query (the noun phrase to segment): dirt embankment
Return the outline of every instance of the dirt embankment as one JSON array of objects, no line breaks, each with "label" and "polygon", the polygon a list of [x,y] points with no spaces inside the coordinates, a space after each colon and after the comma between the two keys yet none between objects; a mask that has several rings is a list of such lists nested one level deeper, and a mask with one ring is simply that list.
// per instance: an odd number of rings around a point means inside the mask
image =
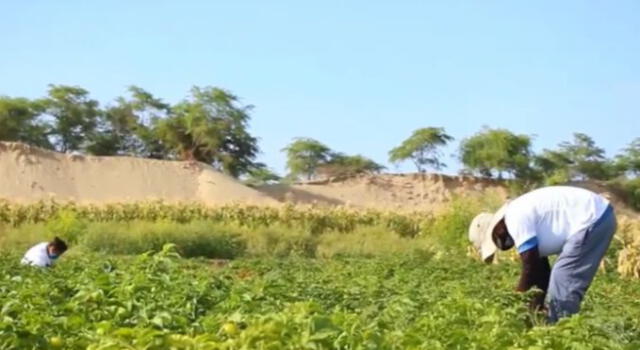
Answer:
[{"label": "dirt embankment", "polygon": [[[80,203],[104,203],[161,200],[167,202],[199,202],[209,205],[221,205],[235,203],[262,205],[279,205],[283,203],[329,205],[407,211],[417,210],[434,211],[456,196],[490,195],[500,199],[508,198],[508,191],[503,182],[467,176],[450,176],[435,174],[400,174],[364,175],[339,180],[290,185],[266,185],[253,189],[203,163],[155,160],[127,157],[103,157],[62,154],[18,143],[0,142],[0,199],[21,202],[32,202],[40,200],[74,201]],[[616,193],[609,192],[607,188],[593,183],[575,184],[609,196],[618,208],[627,211]]]},{"label": "dirt embankment", "polygon": [[354,207],[399,210],[423,210],[432,211],[448,202],[456,195],[465,195],[490,194],[503,199],[507,198],[508,192],[504,185],[497,181],[465,176],[449,176],[437,174],[384,174],[380,175],[364,175],[333,182],[328,181],[304,184],[288,185],[267,185],[257,188],[262,192],[268,194],[279,201],[301,204],[323,204],[342,205]]},{"label": "dirt embankment", "polygon": [[50,199],[88,203],[128,202],[151,200],[162,200],[168,202],[198,201],[210,205],[226,204],[235,202],[257,204],[277,204],[272,198],[244,185],[204,164],[189,162],[166,161],[125,157],[100,157],[65,154],[45,150],[18,143],[0,142],[0,198],[21,202],[30,202]]}]

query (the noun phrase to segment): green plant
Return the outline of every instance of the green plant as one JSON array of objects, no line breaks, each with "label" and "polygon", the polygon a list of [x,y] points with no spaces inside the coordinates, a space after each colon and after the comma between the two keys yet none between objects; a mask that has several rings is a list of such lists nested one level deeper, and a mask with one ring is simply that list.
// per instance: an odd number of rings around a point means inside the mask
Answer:
[{"label": "green plant", "polygon": [[183,224],[172,222],[147,222],[135,221],[126,223],[97,223],[90,225],[82,241],[83,245],[94,251],[115,254],[139,254],[149,251],[155,251],[159,250],[168,243],[174,244],[178,252],[185,257],[200,257],[224,259],[230,259],[242,255],[245,249],[245,242],[241,240],[239,230],[199,221]]},{"label": "green plant", "polygon": [[65,209],[57,212],[51,220],[47,222],[46,227],[48,234],[52,237],[57,236],[73,244],[78,242],[86,230],[87,224],[85,220],[81,219],[75,211]]},{"label": "green plant", "polygon": [[540,318],[526,311],[526,296],[511,291],[518,265],[510,263],[494,266],[483,265],[460,255],[423,252],[366,259],[338,257],[330,259],[266,258],[235,261],[222,269],[202,260],[181,260],[178,246],[165,245],[156,252],[130,257],[90,254],[62,260],[50,271],[19,265],[19,255],[9,252],[0,256],[0,349],[122,349],[334,349],[559,349],[637,349],[640,345],[640,309],[637,304],[640,292],[636,284],[621,280],[610,274],[598,276],[588,294],[581,313],[552,327],[544,326]]}]

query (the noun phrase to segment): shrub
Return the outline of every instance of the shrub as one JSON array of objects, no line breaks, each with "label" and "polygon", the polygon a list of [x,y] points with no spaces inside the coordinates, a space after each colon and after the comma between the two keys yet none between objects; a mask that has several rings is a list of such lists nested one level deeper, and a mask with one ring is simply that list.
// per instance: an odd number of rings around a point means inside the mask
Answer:
[{"label": "shrub", "polygon": [[175,244],[177,251],[184,257],[198,257],[231,259],[242,255],[246,247],[244,241],[240,238],[240,231],[205,222],[199,221],[186,224],[171,222],[147,222],[136,221],[128,223],[95,223],[90,225],[82,241],[90,250],[114,254],[138,254],[150,251],[160,251],[165,244],[171,243]]}]

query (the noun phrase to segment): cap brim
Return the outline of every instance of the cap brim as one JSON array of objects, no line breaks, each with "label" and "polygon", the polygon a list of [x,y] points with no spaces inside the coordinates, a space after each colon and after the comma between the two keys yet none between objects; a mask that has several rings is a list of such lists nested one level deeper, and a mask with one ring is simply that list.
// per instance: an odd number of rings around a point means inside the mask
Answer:
[{"label": "cap brim", "polygon": [[498,224],[505,216],[506,210],[508,205],[507,201],[500,209],[494,213],[490,223],[486,229],[483,235],[483,240],[480,249],[482,260],[485,261],[491,258],[496,252],[497,248],[492,238],[492,234],[494,229]]},{"label": "cap brim", "polygon": [[482,244],[480,248],[481,257],[483,261],[486,261],[495,255],[497,248],[493,242],[490,235],[488,239],[483,240]]}]

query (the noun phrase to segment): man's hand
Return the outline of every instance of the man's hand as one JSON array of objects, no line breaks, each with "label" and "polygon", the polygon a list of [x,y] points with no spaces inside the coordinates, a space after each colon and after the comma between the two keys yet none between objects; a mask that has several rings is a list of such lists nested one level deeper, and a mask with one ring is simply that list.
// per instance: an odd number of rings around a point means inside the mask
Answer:
[{"label": "man's hand", "polygon": [[540,289],[534,293],[529,305],[530,312],[545,312],[546,314],[544,303],[549,282],[551,268],[549,264],[548,258],[539,256],[539,252],[537,246],[520,254],[522,262],[522,272],[516,291],[523,292],[527,291],[534,287]]},{"label": "man's hand", "polygon": [[550,268],[549,262],[547,257],[540,257],[537,246],[520,254],[522,262],[522,271],[519,282],[516,288],[516,291],[523,292],[527,291],[535,286],[546,293],[548,287],[551,269]]},{"label": "man's hand", "polygon": [[545,312],[546,314],[546,308],[544,304],[546,293],[543,291],[536,291],[531,300],[529,304],[529,307],[530,311],[535,312]]}]

